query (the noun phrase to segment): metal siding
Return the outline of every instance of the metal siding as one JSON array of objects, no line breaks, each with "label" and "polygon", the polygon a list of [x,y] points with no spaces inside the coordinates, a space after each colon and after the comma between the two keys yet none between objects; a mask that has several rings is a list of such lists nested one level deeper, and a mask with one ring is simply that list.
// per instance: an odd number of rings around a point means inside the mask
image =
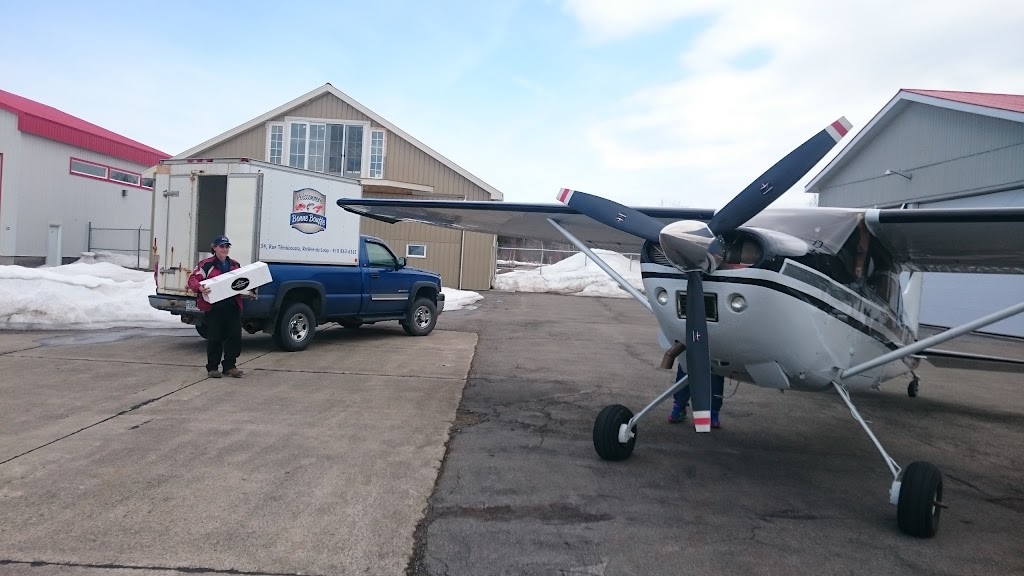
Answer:
[{"label": "metal siding", "polygon": [[469,290],[488,290],[492,288],[496,267],[496,237],[491,234],[486,234],[467,232],[465,236],[465,242],[463,256],[463,280],[462,289]]},{"label": "metal siding", "polygon": [[192,156],[192,157],[215,158],[250,158],[258,160],[266,160],[266,128],[264,124],[253,128],[228,140]]},{"label": "metal siding", "polygon": [[15,193],[19,189],[20,141],[21,135],[17,128],[17,116],[10,112],[0,109],[0,153],[4,154],[2,181],[0,185],[0,256],[11,257],[16,255],[17,212],[19,196]]},{"label": "metal siding", "polygon": [[[1024,124],[922,104],[914,103],[906,107],[890,122],[848,163],[822,183],[819,205],[845,207],[894,206],[907,202],[926,201],[930,198],[947,198],[1024,181]],[[914,174],[909,181],[898,175],[884,176],[886,168]]]},{"label": "metal siding", "polygon": [[[69,163],[72,156],[141,174],[148,167],[73,147],[69,145],[30,135],[22,135],[19,165],[21,183],[8,192],[6,186],[4,193],[18,196],[16,256],[45,256],[49,222],[59,222],[62,226],[62,257],[76,257],[87,248],[88,224],[91,220],[94,227],[123,228],[149,228],[151,216],[152,191],[70,174]],[[122,197],[122,189],[126,191],[126,196]]]}]

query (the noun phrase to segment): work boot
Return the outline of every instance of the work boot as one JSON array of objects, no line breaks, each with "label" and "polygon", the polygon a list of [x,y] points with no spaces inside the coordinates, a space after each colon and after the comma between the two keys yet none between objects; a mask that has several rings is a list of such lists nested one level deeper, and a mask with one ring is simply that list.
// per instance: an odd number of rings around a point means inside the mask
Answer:
[{"label": "work boot", "polygon": [[224,375],[235,378],[239,378],[243,377],[243,372],[236,368],[237,367],[233,367],[223,372]]},{"label": "work boot", "polygon": [[686,418],[686,405],[681,405],[677,403],[673,403],[672,409],[668,418],[668,423],[676,423],[684,421]]},{"label": "work boot", "polygon": [[208,371],[208,377],[211,378],[220,378],[222,377],[221,373],[216,370],[212,370]]}]

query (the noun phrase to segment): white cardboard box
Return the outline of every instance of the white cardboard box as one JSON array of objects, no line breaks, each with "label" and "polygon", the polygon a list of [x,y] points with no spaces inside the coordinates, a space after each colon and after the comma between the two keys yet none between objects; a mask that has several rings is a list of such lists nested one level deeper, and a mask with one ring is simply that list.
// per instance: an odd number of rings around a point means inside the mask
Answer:
[{"label": "white cardboard box", "polygon": [[202,297],[209,302],[214,303],[250,290],[257,287],[270,283],[272,279],[268,266],[262,262],[257,262],[200,282],[200,284],[210,288],[212,292]]}]

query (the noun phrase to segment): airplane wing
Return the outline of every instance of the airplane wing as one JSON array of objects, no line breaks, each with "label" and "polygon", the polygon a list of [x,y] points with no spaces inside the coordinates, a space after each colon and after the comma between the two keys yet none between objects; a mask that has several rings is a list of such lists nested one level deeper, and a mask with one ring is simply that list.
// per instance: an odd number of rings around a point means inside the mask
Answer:
[{"label": "airplane wing", "polygon": [[967,208],[963,209],[874,209],[865,211],[865,223],[872,234],[884,244],[897,262],[912,270],[939,272],[1024,274],[1024,208]]},{"label": "airplane wing", "polygon": [[[547,220],[553,220],[570,231],[588,246],[622,252],[636,252],[643,243],[642,239],[602,224],[565,205],[557,204],[532,204],[480,201],[389,200],[381,199],[340,199],[337,204],[346,210],[366,217],[391,223],[402,221],[424,223],[453,229],[548,241],[566,242],[565,238]],[[638,210],[667,224],[680,220],[711,220],[714,210],[667,208],[639,208]]]},{"label": "airplane wing", "polygon": [[1024,372],[1024,359],[1019,359],[984,355],[933,348],[929,348],[921,352],[918,356],[930,364],[939,368],[946,368],[1018,374]]},{"label": "airplane wing", "polygon": [[[853,229],[861,213],[871,233],[884,244],[897,262],[912,271],[1020,274],[1024,271],[1024,208],[903,209],[784,208],[766,210],[749,221],[748,225],[784,232],[810,241],[820,239],[827,244],[840,244]],[[623,252],[636,252],[644,240],[597,222],[566,205],[494,202],[372,199],[340,199],[337,204],[350,212],[391,223],[402,221],[425,223],[448,228],[549,241],[565,242],[565,238],[550,225],[548,218],[562,225],[589,246]],[[709,209],[672,208],[635,208],[640,212],[667,224],[680,220],[710,221],[716,211]]]}]

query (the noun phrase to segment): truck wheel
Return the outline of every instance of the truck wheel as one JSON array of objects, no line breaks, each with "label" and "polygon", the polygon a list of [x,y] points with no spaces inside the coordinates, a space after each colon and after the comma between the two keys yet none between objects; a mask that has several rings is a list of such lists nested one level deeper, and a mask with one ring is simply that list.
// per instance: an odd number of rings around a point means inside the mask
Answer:
[{"label": "truck wheel", "polygon": [[208,327],[204,324],[199,324],[194,327],[201,338],[207,339],[208,335]]},{"label": "truck wheel", "polygon": [[283,312],[279,316],[275,332],[275,341],[284,351],[301,351],[308,347],[314,336],[316,325],[316,319],[310,307],[303,302],[293,302],[285,307]]},{"label": "truck wheel", "polygon": [[433,301],[426,298],[418,298],[413,303],[406,319],[402,324],[403,328],[408,335],[415,336],[423,336],[427,335],[434,329],[437,319],[436,306]]}]

